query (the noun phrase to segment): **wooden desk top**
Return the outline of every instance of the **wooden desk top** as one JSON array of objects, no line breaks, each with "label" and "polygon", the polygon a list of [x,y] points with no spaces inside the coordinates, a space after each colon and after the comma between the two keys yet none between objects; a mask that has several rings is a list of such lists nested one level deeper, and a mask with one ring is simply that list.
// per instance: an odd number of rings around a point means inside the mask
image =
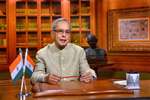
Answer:
[{"label": "wooden desk top", "polygon": [[95,80],[90,83],[85,83],[77,81],[63,82],[58,83],[60,84],[54,85],[53,85],[45,83],[38,83],[33,86],[34,94],[32,94],[36,97],[50,96],[63,95],[77,96],[86,95],[104,94],[133,94],[133,92],[131,91],[114,84],[113,85],[111,80]]},{"label": "wooden desk top", "polygon": [[[103,99],[128,98],[147,98],[147,96],[150,100],[150,80],[142,80],[140,81],[141,89],[132,91],[124,89],[124,88],[118,85],[113,84],[112,80],[96,80],[89,84],[82,83],[78,82],[66,82],[61,83],[58,85],[53,85],[41,84],[40,83],[41,87],[39,91],[35,93],[41,93],[45,90],[52,89],[56,90],[61,90],[58,94],[48,96],[44,97],[36,97],[38,98],[32,97],[36,95],[35,94],[31,94],[33,95],[26,98],[28,99],[25,100],[84,100]],[[19,93],[20,87],[20,83],[16,84],[18,85],[13,85],[11,80],[1,80],[0,83],[0,100],[7,100],[11,99],[12,100],[16,100],[17,98],[17,96],[15,96]],[[28,89],[32,90],[31,89],[31,85],[27,81]],[[62,90],[65,90],[67,92],[62,92]],[[42,95],[40,94],[39,94],[37,95]]]}]

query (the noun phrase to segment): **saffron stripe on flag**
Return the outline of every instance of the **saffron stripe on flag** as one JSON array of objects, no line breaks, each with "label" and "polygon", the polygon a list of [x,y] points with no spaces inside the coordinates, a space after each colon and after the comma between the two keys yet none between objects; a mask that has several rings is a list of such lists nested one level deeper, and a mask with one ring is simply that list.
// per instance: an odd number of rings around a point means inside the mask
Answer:
[{"label": "saffron stripe on flag", "polygon": [[[9,67],[10,72],[13,72],[17,65],[22,59],[21,55],[19,54],[14,61]],[[22,63],[23,65],[23,62]]]},{"label": "saffron stripe on flag", "polygon": [[10,70],[12,80],[16,81],[17,79],[21,78],[22,74],[21,76],[22,73],[23,65],[22,52],[22,51],[23,50],[19,49],[19,54],[18,55],[15,59],[11,64],[9,67],[9,72]]},{"label": "saffron stripe on flag", "polygon": [[24,65],[22,63],[21,61],[20,64],[19,62],[17,66],[16,64],[16,68],[11,72],[11,76],[13,80],[14,80],[14,79],[22,69],[24,67],[19,67]]},{"label": "saffron stripe on flag", "polygon": [[32,74],[34,69],[35,64],[29,55],[27,55],[26,66],[26,73],[31,77]]},{"label": "saffron stripe on flag", "polygon": [[26,49],[25,57],[24,62],[25,70],[26,68],[25,73],[27,73],[30,77],[32,75],[34,68],[35,64],[31,58],[28,54],[28,49]]},{"label": "saffron stripe on flag", "polygon": [[31,63],[29,64],[31,64],[33,69],[34,69],[34,66],[35,64],[29,55],[27,57],[27,61]]}]

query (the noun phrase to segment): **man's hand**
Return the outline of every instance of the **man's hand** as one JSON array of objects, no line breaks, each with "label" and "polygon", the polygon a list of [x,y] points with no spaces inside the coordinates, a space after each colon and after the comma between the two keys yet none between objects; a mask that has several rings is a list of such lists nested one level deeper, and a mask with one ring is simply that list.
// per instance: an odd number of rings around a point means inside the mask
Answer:
[{"label": "man's hand", "polygon": [[88,83],[92,81],[93,79],[93,77],[91,73],[89,72],[84,73],[82,76],[81,74],[80,81],[83,82]]},{"label": "man's hand", "polygon": [[57,84],[61,79],[62,78],[58,76],[53,74],[49,74],[49,75],[45,77],[45,79],[48,83],[53,84]]}]

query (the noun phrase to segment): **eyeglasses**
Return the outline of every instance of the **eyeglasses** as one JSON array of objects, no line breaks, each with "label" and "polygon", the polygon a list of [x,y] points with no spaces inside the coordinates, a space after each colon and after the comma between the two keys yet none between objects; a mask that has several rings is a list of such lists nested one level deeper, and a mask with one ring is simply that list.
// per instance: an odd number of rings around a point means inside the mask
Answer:
[{"label": "eyeglasses", "polygon": [[65,34],[70,34],[70,30],[65,30],[59,29],[57,30],[53,30],[56,32],[60,34],[67,33]]}]

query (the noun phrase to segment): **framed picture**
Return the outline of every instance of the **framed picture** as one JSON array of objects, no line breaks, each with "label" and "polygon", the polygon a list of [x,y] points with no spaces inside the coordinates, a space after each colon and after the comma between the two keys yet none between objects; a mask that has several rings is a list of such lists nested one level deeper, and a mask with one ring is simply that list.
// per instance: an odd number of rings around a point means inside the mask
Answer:
[{"label": "framed picture", "polygon": [[119,41],[130,41],[134,40],[132,41],[136,40],[138,41],[139,40],[149,40],[149,18],[127,18],[125,19],[120,19],[118,20],[119,34]]},{"label": "framed picture", "polygon": [[136,51],[136,53],[138,52],[140,53],[150,51],[150,8],[136,8],[134,9],[122,9],[112,10],[108,11],[108,51],[111,52],[117,53],[120,52],[120,53],[129,52],[131,53]]}]

